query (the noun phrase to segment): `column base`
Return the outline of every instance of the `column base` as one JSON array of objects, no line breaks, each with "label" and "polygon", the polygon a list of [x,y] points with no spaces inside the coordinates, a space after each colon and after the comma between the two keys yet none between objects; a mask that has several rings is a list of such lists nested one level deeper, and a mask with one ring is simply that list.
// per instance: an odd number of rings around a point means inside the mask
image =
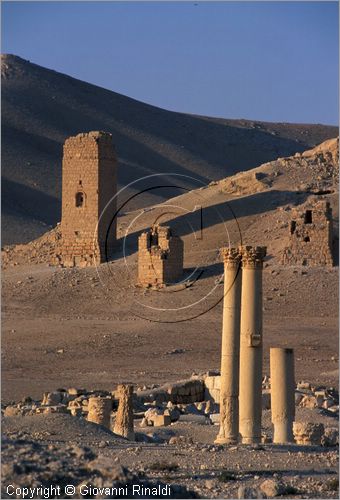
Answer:
[{"label": "column base", "polygon": [[273,443],[276,444],[285,444],[294,443],[293,427],[293,423],[289,421],[286,421],[282,422],[274,422],[274,428]]},{"label": "column base", "polygon": [[231,444],[233,445],[238,443],[238,439],[233,437],[229,437],[221,436],[218,435],[214,441],[214,444]]},{"label": "column base", "polygon": [[261,442],[261,437],[257,437],[253,436],[255,437],[242,437],[242,444],[251,444],[249,445],[256,444],[260,444]]}]

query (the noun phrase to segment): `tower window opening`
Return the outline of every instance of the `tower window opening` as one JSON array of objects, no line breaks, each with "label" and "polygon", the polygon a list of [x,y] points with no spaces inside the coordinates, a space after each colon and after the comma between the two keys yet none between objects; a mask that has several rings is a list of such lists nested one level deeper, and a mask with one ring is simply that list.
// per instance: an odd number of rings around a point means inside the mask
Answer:
[{"label": "tower window opening", "polygon": [[84,193],[82,192],[77,192],[76,195],[75,204],[76,202],[76,207],[78,207],[79,208],[84,206]]},{"label": "tower window opening", "polygon": [[292,220],[294,221],[291,221],[290,226],[290,234],[294,234],[296,227],[296,221]]},{"label": "tower window opening", "polygon": [[312,211],[310,210],[306,210],[304,219],[304,223],[307,224],[312,224]]},{"label": "tower window opening", "polygon": [[304,242],[310,242],[310,238],[311,237],[307,236],[304,238]]}]

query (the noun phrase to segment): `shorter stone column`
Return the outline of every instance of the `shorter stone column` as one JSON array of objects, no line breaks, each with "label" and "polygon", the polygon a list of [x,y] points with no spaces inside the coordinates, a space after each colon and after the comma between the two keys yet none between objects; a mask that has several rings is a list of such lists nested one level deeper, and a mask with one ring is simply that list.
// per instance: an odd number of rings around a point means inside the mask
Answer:
[{"label": "shorter stone column", "polygon": [[88,415],[87,420],[94,423],[102,425],[110,429],[110,417],[112,409],[112,400],[108,398],[100,397],[90,397],[88,405]]},{"label": "shorter stone column", "polygon": [[119,404],[114,427],[114,433],[122,436],[130,440],[134,440],[135,436],[134,432],[133,415],[133,404],[132,400],[133,390],[133,385],[125,385],[123,384],[118,386],[117,390],[119,399]]},{"label": "shorter stone column", "polygon": [[294,354],[293,349],[287,348],[270,348],[270,366],[271,388],[271,410],[272,422],[274,426],[274,433],[273,442],[279,444],[294,442],[293,429],[293,424],[295,417],[295,388],[294,365]]}]

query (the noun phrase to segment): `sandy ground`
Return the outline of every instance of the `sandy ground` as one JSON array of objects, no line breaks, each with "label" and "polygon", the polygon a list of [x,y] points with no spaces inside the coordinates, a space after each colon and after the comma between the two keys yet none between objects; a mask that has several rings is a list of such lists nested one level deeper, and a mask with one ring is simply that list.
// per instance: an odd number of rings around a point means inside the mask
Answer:
[{"label": "sandy ground", "polygon": [[[180,319],[181,314],[195,314],[195,307],[176,313],[175,319],[173,312],[150,312],[149,307],[169,306],[168,294],[151,290],[146,292],[127,283],[129,279],[114,281],[108,265],[103,265],[100,274],[106,276],[109,286],[102,285],[95,270],[64,270],[41,265],[7,270],[3,274],[3,293],[5,297],[3,322],[2,396],[5,401],[16,400],[28,395],[39,397],[43,391],[65,386],[111,389],[119,382],[146,383],[160,383],[187,377],[196,372],[219,368],[222,312],[221,303],[196,319],[175,323],[162,323],[141,319],[134,313],[161,320]],[[285,269],[269,265],[264,270],[264,373],[269,374],[268,359],[270,346],[289,346],[295,349],[296,379],[336,387],[338,378],[337,303],[337,269]],[[215,285],[217,275],[213,274],[193,287],[171,295],[172,306],[177,307],[194,303],[216,287],[213,293],[203,303],[208,308],[222,298],[223,284]],[[125,263],[112,263],[115,271],[119,265],[124,276]]]},{"label": "sandy ground", "polygon": [[[90,446],[91,450],[103,457],[108,457],[112,464],[121,464],[130,470],[145,474],[148,479],[163,481],[168,484],[179,484],[188,488],[202,498],[236,498],[239,486],[258,487],[266,478],[280,481],[286,488],[285,498],[337,498],[337,475],[338,449],[313,446],[282,445],[230,446],[223,447],[212,444],[218,432],[218,425],[205,425],[195,420],[196,416],[186,422],[179,421],[166,428],[139,428],[139,421],[135,419],[135,426],[137,442],[127,442],[96,425],[75,417],[54,414],[25,417],[8,417],[4,419],[3,430],[10,439],[30,439],[42,443],[57,445],[67,450],[71,442],[73,446]],[[319,422],[332,426],[336,425],[335,419],[321,415],[319,410],[298,409],[297,419]],[[263,411],[263,429],[271,435],[270,411]],[[168,444],[169,438],[181,435],[182,444]],[[149,437],[147,443],[143,437],[146,433]],[[84,459],[81,467],[85,466]]]}]

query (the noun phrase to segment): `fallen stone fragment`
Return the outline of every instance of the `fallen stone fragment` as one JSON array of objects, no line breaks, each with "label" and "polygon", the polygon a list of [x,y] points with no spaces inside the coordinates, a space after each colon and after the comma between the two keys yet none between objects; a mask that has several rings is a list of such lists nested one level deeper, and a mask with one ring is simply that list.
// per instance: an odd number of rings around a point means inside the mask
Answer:
[{"label": "fallen stone fragment", "polygon": [[148,425],[148,420],[144,417],[141,421],[139,425],[139,426],[143,428],[148,427],[149,423]]},{"label": "fallen stone fragment", "polygon": [[41,407],[37,409],[37,413],[49,414],[54,413],[67,413],[67,409],[66,405],[60,405],[62,404],[58,405],[46,405],[45,407],[41,406]]},{"label": "fallen stone fragment", "polygon": [[184,436],[180,435],[181,436],[172,436],[169,440],[169,444],[172,445],[178,445],[189,444],[193,444],[193,441],[191,437]]},{"label": "fallen stone fragment", "polygon": [[62,402],[62,394],[63,393],[55,391],[57,392],[45,392],[43,395],[42,405],[57,405]]},{"label": "fallen stone fragment", "polygon": [[297,444],[306,445],[321,445],[321,439],[324,433],[324,428],[323,424],[317,423],[317,424],[309,422],[293,422],[293,431],[295,440]]},{"label": "fallen stone fragment", "polygon": [[164,415],[156,415],[153,419],[152,421],[154,426],[157,427],[163,426],[167,426],[171,424],[171,420],[170,415],[162,414]]},{"label": "fallen stone fragment", "polygon": [[324,400],[322,396],[318,396],[312,395],[314,396],[304,395],[300,403],[301,408],[302,407],[309,408],[313,408],[322,407],[323,402]]},{"label": "fallen stone fragment", "polygon": [[262,499],[266,498],[264,494],[260,489],[251,487],[244,486],[240,486],[238,489],[238,499]]},{"label": "fallen stone fragment", "polygon": [[89,408],[87,420],[94,423],[102,425],[110,429],[110,416],[112,408],[112,400],[108,398],[98,397],[91,397],[89,400],[88,410]]},{"label": "fallen stone fragment", "polygon": [[21,410],[16,406],[7,406],[4,411],[4,416],[6,417],[10,417],[14,416],[19,415],[21,414]]},{"label": "fallen stone fragment", "polygon": [[263,482],[262,482],[260,486],[260,490],[269,498],[275,497],[283,494],[284,492],[284,487],[282,483],[277,480],[273,479],[268,479]]},{"label": "fallen stone fragment", "polygon": [[330,447],[339,445],[339,432],[338,428],[325,427],[324,433],[321,440],[321,443],[323,446]]}]

